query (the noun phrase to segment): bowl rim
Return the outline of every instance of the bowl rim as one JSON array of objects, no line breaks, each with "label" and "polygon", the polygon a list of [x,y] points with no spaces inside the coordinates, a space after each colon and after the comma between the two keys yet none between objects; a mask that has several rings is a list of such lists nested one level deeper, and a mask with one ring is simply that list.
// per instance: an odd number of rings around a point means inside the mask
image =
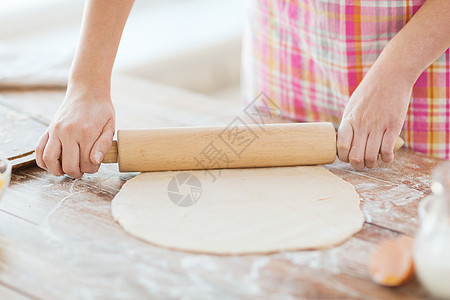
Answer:
[{"label": "bowl rim", "polygon": [[12,165],[10,161],[6,158],[2,157],[0,157],[0,161],[5,163],[6,165],[6,169],[2,172],[0,173],[2,181],[2,185],[0,188],[0,201],[3,196],[8,188],[10,182],[12,170]]},{"label": "bowl rim", "polygon": [[0,156],[0,160],[1,162],[5,162],[6,166],[6,168],[2,173],[1,171],[2,176],[5,176],[6,173],[7,177],[10,177],[12,170],[12,165],[10,160],[4,157]]}]

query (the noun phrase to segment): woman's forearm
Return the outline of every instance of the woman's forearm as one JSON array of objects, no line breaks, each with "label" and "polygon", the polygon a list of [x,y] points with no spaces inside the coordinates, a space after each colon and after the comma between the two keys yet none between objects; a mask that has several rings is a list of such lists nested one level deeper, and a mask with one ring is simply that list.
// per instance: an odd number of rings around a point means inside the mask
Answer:
[{"label": "woman's forearm", "polygon": [[375,69],[380,68],[389,71],[384,73],[390,73],[398,79],[405,80],[410,84],[414,84],[422,72],[450,47],[450,0],[427,0],[411,19],[386,46],[380,55],[377,61],[374,65]]},{"label": "woman's forearm", "polygon": [[84,11],[80,38],[71,69],[68,86],[69,90],[73,85],[86,87],[98,90],[103,93],[109,93],[110,87],[111,74],[115,58],[119,44],[123,29],[134,1],[132,0],[87,0]]}]

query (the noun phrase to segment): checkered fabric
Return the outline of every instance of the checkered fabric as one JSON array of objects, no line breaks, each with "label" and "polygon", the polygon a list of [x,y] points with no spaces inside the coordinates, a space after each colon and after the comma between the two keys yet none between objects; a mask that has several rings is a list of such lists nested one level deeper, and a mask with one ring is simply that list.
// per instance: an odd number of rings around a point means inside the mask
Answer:
[{"label": "checkered fabric", "polygon": [[[261,92],[267,94],[281,109],[284,116],[299,121],[329,121],[338,126],[347,101],[355,89],[387,43],[411,18],[426,0],[249,0],[247,16],[244,32],[242,82],[244,99],[248,102]],[[404,127],[404,136],[407,147],[436,157],[450,159],[450,51],[448,50],[426,70],[422,74],[415,84],[410,105]]]}]

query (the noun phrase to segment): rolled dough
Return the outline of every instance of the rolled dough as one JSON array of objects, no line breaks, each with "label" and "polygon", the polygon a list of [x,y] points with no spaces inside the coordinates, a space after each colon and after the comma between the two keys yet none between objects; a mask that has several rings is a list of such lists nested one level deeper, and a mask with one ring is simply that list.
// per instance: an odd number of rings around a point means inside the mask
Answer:
[{"label": "rolled dough", "polygon": [[184,251],[217,254],[248,254],[267,253],[288,250],[315,249],[329,247],[343,242],[361,229],[364,222],[364,218],[359,206],[360,202],[359,197],[352,185],[322,167],[279,167],[275,168],[235,169],[222,170],[214,183],[205,171],[187,171],[198,178],[202,185],[200,199],[190,207],[178,207],[168,197],[168,186],[173,177],[182,172],[155,172],[143,173],[128,181],[112,201],[112,213],[114,218],[129,234],[156,245]]}]

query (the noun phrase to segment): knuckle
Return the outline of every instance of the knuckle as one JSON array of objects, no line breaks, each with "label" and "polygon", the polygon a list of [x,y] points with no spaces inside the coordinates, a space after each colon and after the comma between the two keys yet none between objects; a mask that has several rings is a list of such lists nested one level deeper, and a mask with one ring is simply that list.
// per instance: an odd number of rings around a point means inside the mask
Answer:
[{"label": "knuckle", "polygon": [[60,124],[58,130],[59,132],[69,134],[73,133],[76,127],[74,124],[70,123],[65,123],[67,124]]},{"label": "knuckle", "polygon": [[353,164],[358,165],[363,163],[363,159],[359,156],[354,155],[350,155],[349,157],[349,161]]},{"label": "knuckle", "polygon": [[381,152],[382,156],[383,156],[387,158],[391,157],[392,155],[393,157],[393,154],[391,150],[384,149],[383,148]]},{"label": "knuckle", "polygon": [[60,176],[62,175],[59,170],[56,169],[58,168],[50,167],[46,170],[50,173],[55,176]]},{"label": "knuckle", "polygon": [[90,174],[95,173],[98,171],[99,167],[100,166],[91,165],[90,166],[86,166],[81,168],[81,172],[84,173]]},{"label": "knuckle", "polygon": [[356,166],[354,167],[358,169],[362,167],[360,166],[364,166],[364,162],[362,160],[359,160],[355,161],[351,161],[352,166]]},{"label": "knuckle", "polygon": [[364,165],[352,163],[350,163],[353,168],[358,171],[362,170],[364,167]]},{"label": "knuckle", "polygon": [[83,125],[80,129],[82,137],[84,138],[88,138],[92,137],[93,133],[92,127],[88,125]]},{"label": "knuckle", "polygon": [[358,126],[358,127],[365,126],[368,124],[368,117],[365,115],[363,115],[359,117],[356,121],[356,122]]},{"label": "knuckle", "polygon": [[337,146],[338,151],[344,152],[342,151],[348,151],[349,148],[347,144],[340,142],[339,143],[338,141]]},{"label": "knuckle", "polygon": [[63,125],[59,122],[55,122],[57,123],[53,124],[53,126],[52,130],[59,132],[60,131],[63,129]]},{"label": "knuckle", "polygon": [[351,138],[353,134],[352,127],[349,125],[345,126],[343,126],[339,127],[337,137],[337,142],[342,143],[348,142]]},{"label": "knuckle", "polygon": [[37,154],[42,153],[43,153],[44,149],[44,147],[40,145],[38,145],[35,147],[35,151]]},{"label": "knuckle", "polygon": [[348,157],[347,152],[341,151],[338,150],[338,154],[337,155],[339,159],[340,160],[344,162],[349,162],[349,158]]},{"label": "knuckle", "polygon": [[366,163],[365,163],[368,168],[375,168],[378,164],[379,163],[375,160],[376,161],[366,161]]},{"label": "knuckle", "polygon": [[[399,120],[397,119],[391,118],[386,121],[386,125],[385,127],[389,129],[393,129],[398,128],[396,127],[401,127],[401,123],[399,123]],[[400,124],[400,126],[398,125]]]},{"label": "knuckle", "polygon": [[79,171],[77,172],[65,172],[65,174],[72,178],[80,178],[82,175]]},{"label": "knuckle", "polygon": [[63,166],[63,169],[64,173],[72,177],[76,177],[77,174],[79,174],[79,170],[77,170],[77,168],[73,166],[68,165],[70,166],[65,165],[67,166]]},{"label": "knuckle", "polygon": [[364,163],[360,163],[350,162],[350,164],[355,170],[359,171],[364,169]]},{"label": "knuckle", "polygon": [[387,163],[391,162],[394,158],[393,154],[391,153],[392,154],[382,155],[382,157],[383,161]]},{"label": "knuckle", "polygon": [[49,163],[55,160],[56,160],[53,156],[53,155],[46,153],[44,153],[42,157],[44,162],[47,163]]},{"label": "knuckle", "polygon": [[96,166],[89,162],[85,161],[84,161],[80,163],[80,171],[83,173],[95,173],[96,171]]},{"label": "knuckle", "polygon": [[356,128],[362,128],[367,126],[371,119],[370,120],[370,115],[366,113],[356,113],[358,114],[354,114],[352,119],[351,122],[355,129]]},{"label": "knuckle", "polygon": [[371,156],[367,156],[365,159],[365,162],[371,164],[375,164],[377,161],[377,157],[375,156],[369,155]]},{"label": "knuckle", "polygon": [[348,157],[341,155],[337,157],[339,158],[338,159],[343,162],[348,163],[349,162]]},{"label": "knuckle", "polygon": [[63,173],[57,172],[52,172],[53,175],[58,177],[63,175]]}]

